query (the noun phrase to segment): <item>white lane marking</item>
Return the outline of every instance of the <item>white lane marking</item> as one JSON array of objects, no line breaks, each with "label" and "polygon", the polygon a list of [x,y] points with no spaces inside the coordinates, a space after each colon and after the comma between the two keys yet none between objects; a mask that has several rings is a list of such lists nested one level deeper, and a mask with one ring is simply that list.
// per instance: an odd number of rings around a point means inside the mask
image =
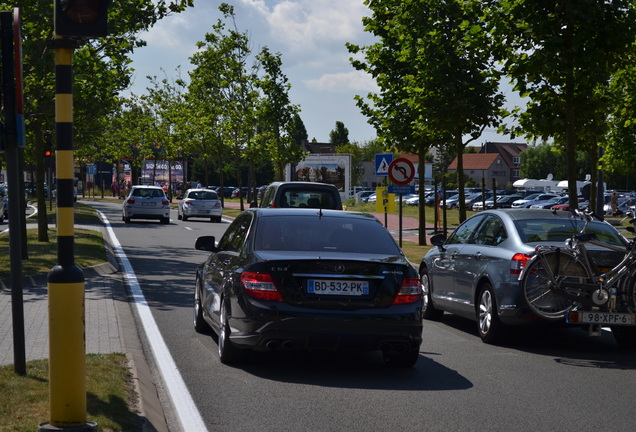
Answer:
[{"label": "white lane marking", "polygon": [[165,384],[183,430],[197,432],[207,431],[205,424],[193,400],[163,339],[139,284],[133,269],[106,216],[101,211],[97,210],[105,225],[115,252],[124,268],[124,274],[132,294],[132,298],[153,353],[155,360]]}]

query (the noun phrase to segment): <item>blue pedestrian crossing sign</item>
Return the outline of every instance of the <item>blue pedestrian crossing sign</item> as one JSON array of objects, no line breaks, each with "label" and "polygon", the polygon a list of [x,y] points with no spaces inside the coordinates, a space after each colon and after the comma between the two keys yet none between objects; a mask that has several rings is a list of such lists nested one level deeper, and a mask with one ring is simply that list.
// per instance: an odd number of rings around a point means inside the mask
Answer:
[{"label": "blue pedestrian crossing sign", "polygon": [[394,158],[392,153],[381,153],[379,154],[375,154],[375,172],[376,176],[388,176],[389,170],[389,166]]}]

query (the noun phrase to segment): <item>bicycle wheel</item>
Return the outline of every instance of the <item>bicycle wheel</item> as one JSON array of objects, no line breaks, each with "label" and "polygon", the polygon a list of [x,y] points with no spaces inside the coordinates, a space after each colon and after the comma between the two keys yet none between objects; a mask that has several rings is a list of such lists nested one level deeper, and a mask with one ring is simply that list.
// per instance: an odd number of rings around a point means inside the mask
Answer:
[{"label": "bicycle wheel", "polygon": [[636,309],[636,264],[632,263],[626,273],[622,275],[617,284],[618,292],[617,291],[619,303],[617,306],[619,309],[626,307],[632,309]]},{"label": "bicycle wheel", "polygon": [[561,294],[564,293],[563,283],[569,284],[589,281],[590,277],[587,267],[570,252],[566,250],[549,249],[539,252],[535,258],[528,263],[521,281],[521,288],[527,304],[533,313],[545,319],[552,320],[562,320],[567,311],[577,303]]}]

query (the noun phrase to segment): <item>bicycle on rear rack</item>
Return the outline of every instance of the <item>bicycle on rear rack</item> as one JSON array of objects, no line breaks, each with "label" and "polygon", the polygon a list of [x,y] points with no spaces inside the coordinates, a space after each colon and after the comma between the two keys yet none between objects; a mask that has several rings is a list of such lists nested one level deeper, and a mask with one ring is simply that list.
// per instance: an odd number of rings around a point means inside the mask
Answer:
[{"label": "bicycle on rear rack", "polygon": [[[537,246],[535,255],[523,269],[520,278],[522,293],[530,310],[543,319],[554,321],[564,320],[570,324],[588,325],[590,334],[600,334],[601,327],[610,326],[618,344],[625,348],[636,348],[636,241],[632,240],[627,250],[622,247],[598,241],[595,234],[586,232],[589,224],[593,219],[593,212],[574,210],[573,217],[581,218],[585,222],[583,228],[566,240],[565,247],[543,245]],[[610,270],[602,272],[598,270],[585,245],[591,244],[617,251],[625,254],[622,260]],[[628,229],[632,233],[636,231],[636,219],[633,214]]]}]

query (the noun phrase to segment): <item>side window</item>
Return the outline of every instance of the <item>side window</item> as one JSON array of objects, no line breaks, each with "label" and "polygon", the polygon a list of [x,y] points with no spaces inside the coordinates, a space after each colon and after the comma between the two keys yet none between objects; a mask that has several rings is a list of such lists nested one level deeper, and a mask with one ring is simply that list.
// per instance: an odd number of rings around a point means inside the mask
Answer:
[{"label": "side window", "polygon": [[494,216],[487,216],[483,223],[479,227],[473,239],[473,243],[486,245],[495,246],[504,241],[507,237],[503,223],[500,219]]},{"label": "side window", "polygon": [[218,246],[221,251],[240,252],[244,244],[252,219],[252,215],[243,215],[235,220],[230,226],[221,239]]},{"label": "side window", "polygon": [[445,243],[448,244],[468,244],[472,235],[475,231],[477,227],[485,217],[481,216],[476,216],[478,217],[473,217],[467,220],[454,231]]},{"label": "side window", "polygon": [[274,197],[274,194],[276,190],[276,188],[272,187],[268,187],[265,192],[262,199],[261,203],[261,207],[271,207],[271,203]]}]

